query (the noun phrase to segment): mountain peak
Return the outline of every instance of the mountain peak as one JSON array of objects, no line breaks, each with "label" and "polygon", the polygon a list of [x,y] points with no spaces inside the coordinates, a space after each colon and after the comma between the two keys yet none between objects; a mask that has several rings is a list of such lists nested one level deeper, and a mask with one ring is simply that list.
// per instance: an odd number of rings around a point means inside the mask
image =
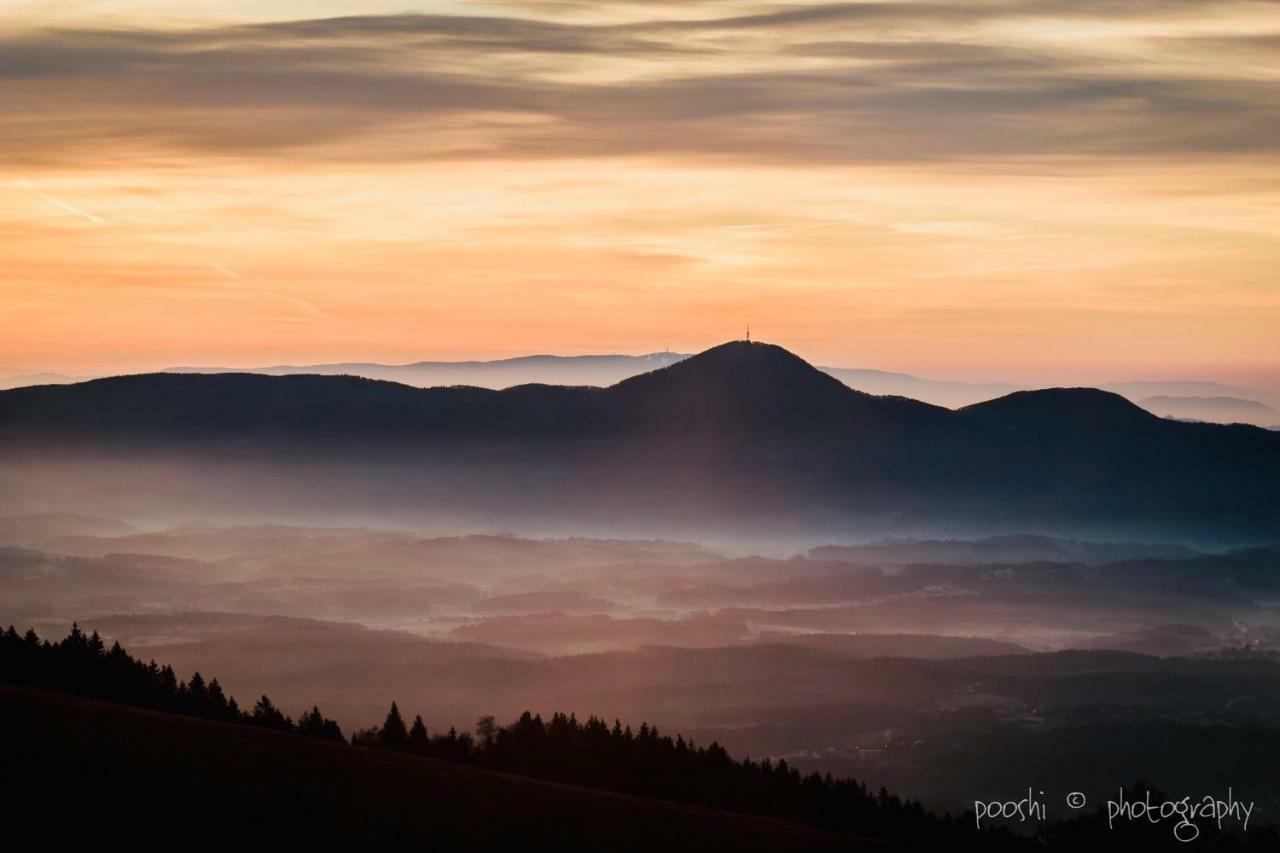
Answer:
[{"label": "mountain peak", "polygon": [[754,426],[777,427],[792,423],[814,425],[847,423],[843,417],[879,405],[882,401],[852,389],[782,347],[767,343],[739,340],[718,345],[672,365],[624,380],[605,392],[623,403],[638,421],[660,421],[676,428]]},{"label": "mountain peak", "polygon": [[687,386],[695,386],[703,393],[724,393],[731,390],[747,395],[760,394],[775,394],[802,391],[806,393],[840,394],[853,393],[847,386],[780,346],[759,342],[737,340],[718,345],[669,366],[624,380],[613,387],[624,393],[659,388],[669,392]]}]

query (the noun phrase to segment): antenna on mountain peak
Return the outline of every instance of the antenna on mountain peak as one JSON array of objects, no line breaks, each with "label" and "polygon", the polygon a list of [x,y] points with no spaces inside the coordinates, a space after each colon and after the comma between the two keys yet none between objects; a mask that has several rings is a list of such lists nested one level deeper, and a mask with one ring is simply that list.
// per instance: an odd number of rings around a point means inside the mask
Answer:
[{"label": "antenna on mountain peak", "polygon": [[750,332],[750,325],[748,321],[746,328],[746,336],[745,340],[749,343],[751,339]]}]

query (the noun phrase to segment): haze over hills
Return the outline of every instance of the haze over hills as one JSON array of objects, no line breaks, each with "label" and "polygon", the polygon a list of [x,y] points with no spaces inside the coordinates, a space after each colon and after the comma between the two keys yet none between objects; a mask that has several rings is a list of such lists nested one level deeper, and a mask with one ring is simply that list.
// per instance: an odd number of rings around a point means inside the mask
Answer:
[{"label": "haze over hills", "polygon": [[[404,364],[352,362],[238,368],[217,366],[180,366],[163,369],[164,373],[251,373],[273,376],[306,375],[347,375],[394,382],[423,388],[461,385],[499,390],[525,384],[607,387],[628,378],[682,361],[690,356],[667,351],[635,356],[614,354],[567,356],[545,354],[486,361],[427,361]],[[1157,380],[1100,384],[1160,416],[1220,423],[1250,423],[1263,426],[1280,426],[1280,395],[1213,382]],[[1032,390],[1039,387],[1000,382],[973,382],[934,379],[881,370],[818,366],[853,389],[876,395],[902,396],[949,408],[959,408],[1021,390]],[[0,389],[46,384],[68,384],[102,377],[45,372],[0,377]]]},{"label": "haze over hills", "polygon": [[[497,389],[532,383],[547,384],[608,386],[640,373],[670,365],[687,358],[687,354],[657,352],[638,356],[612,354],[569,356],[542,354],[487,361],[462,361],[454,362],[428,361],[397,365],[370,363],[343,363],[308,365],[278,365],[247,371],[267,375],[317,374],[322,375],[351,375],[398,382],[419,387],[434,387],[460,385]],[[197,373],[245,372],[233,367],[173,367],[164,372]]]},{"label": "haze over hills", "polygon": [[[1067,778],[1093,799],[1141,777],[1167,790],[1226,789],[1259,802],[1258,820],[1275,816],[1273,751],[1280,696],[1279,548],[1212,552],[1159,543],[1094,543],[1033,536],[809,548],[802,554],[734,556],[678,542],[475,535],[428,538],[418,531],[319,526],[185,524],[170,530],[64,513],[0,518],[0,625],[15,623],[55,638],[78,623],[140,656],[172,665],[183,678],[196,670],[245,703],[264,693],[288,713],[317,704],[348,733],[383,720],[392,697],[437,735],[491,713],[504,722],[527,710],[546,716],[559,709],[660,726],[705,745],[717,741],[736,756],[782,758],[802,770],[848,776],[920,799],[934,812],[969,807],[976,793],[1024,791],[1028,778]],[[108,729],[90,716],[63,757],[79,761]],[[143,463],[137,477],[103,493],[115,504],[159,482]],[[129,766],[143,733],[130,729],[108,767]],[[330,491],[362,484],[331,478],[321,484]],[[244,464],[234,453],[213,457],[226,468]],[[27,760],[50,753],[32,742]],[[775,367],[793,377],[790,359]]]},{"label": "haze over hills", "polygon": [[1212,396],[1208,397],[1190,396],[1157,395],[1140,400],[1139,404],[1148,410],[1165,417],[1212,422],[1231,422],[1280,425],[1280,411],[1259,401],[1226,396]]},{"label": "haze over hills", "polygon": [[[1118,395],[1094,389],[1024,391],[954,411],[904,398],[857,392],[777,346],[737,341],[603,389],[529,385],[498,391],[473,388],[423,389],[347,376],[140,375],[0,392],[0,431],[9,446],[5,488],[32,499],[18,484],[30,464],[41,467],[34,500],[58,483],[50,473],[74,454],[98,454],[103,466],[75,467],[78,489],[127,456],[170,466],[147,493],[130,492],[125,499],[217,506],[220,482],[268,477],[270,493],[302,507],[321,499],[330,508],[352,494],[370,511],[441,510],[548,519],[572,513],[575,520],[648,526],[765,523],[779,529],[838,529],[870,520],[890,531],[903,521],[939,520],[987,527],[1043,523],[1060,532],[1101,525],[1111,529],[1244,539],[1273,536],[1280,519],[1280,435],[1252,427],[1183,423],[1157,418]],[[267,499],[267,491],[239,489],[239,506]]]}]

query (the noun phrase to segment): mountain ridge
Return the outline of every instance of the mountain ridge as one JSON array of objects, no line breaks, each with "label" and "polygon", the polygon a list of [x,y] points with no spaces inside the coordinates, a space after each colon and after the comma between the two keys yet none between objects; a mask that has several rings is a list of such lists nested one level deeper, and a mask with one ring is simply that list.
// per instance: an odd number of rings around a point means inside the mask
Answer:
[{"label": "mountain ridge", "polygon": [[[607,387],[622,380],[690,358],[688,354],[665,351],[641,355],[609,354],[560,355],[544,353],[489,360],[440,361],[428,360],[393,364],[363,361],[271,365],[241,368],[218,366],[173,366],[145,373],[254,373],[264,375],[352,375],[426,388],[462,385],[499,390],[525,384]],[[1271,411],[1280,406],[1280,399],[1270,393],[1211,382],[1158,380],[1142,382],[1106,382],[1092,386],[1115,392],[1161,416],[1218,423],[1248,423],[1275,428]],[[996,398],[1020,390],[1034,390],[1045,386],[1025,386],[1007,382],[944,380],[891,371],[818,365],[819,369],[854,389],[878,396],[899,396],[953,409]],[[79,382],[104,376],[73,376],[49,373],[0,377],[0,389]],[[1233,397],[1245,405],[1187,408],[1191,403],[1183,397]]]},{"label": "mountain ridge", "polygon": [[[264,414],[283,414],[282,409],[307,403],[299,392],[340,389],[351,406],[362,402],[359,396],[383,393],[383,404],[438,397],[456,402],[507,399],[538,394],[626,399],[643,404],[645,396],[675,396],[682,405],[696,406],[700,401],[719,400],[740,405],[754,401],[757,412],[797,403],[850,404],[891,406],[922,413],[941,414],[953,411],[898,395],[875,395],[853,389],[792,353],[773,344],[737,341],[722,344],[673,364],[623,380],[605,388],[528,383],[497,390],[466,385],[420,388],[402,383],[347,374],[293,374],[274,376],[250,371],[193,374],[167,372],[127,374],[69,383],[0,390],[0,430],[17,410],[13,403],[24,399],[46,405],[45,415],[56,415],[60,402],[73,400],[82,391],[116,393],[116,400],[132,409],[143,401],[137,394],[207,391],[211,395],[199,399],[210,406],[236,402],[225,396],[239,389],[271,389],[281,391],[269,398],[276,408]],[[1157,418],[1118,394],[1092,387],[1023,390],[954,410],[972,417],[1013,412],[1044,401],[1061,413],[1077,410],[1080,416],[1106,410],[1112,414],[1124,412],[1141,422]]]},{"label": "mountain ridge", "polygon": [[[524,385],[499,391],[462,386],[425,389],[360,377],[149,374],[0,392],[0,433],[10,446],[91,447],[124,441],[135,449],[215,455],[227,447],[258,449],[261,458],[308,456],[331,464],[362,458],[388,467],[386,478],[404,478],[398,500],[555,507],[561,512],[717,516],[725,514],[771,517],[780,524],[872,514],[892,517],[1106,519],[1272,530],[1280,529],[1280,435],[1259,428],[1187,423],[1158,418],[1114,393],[1091,388],[1023,391],[954,411],[904,398],[857,392],[779,346],[735,341],[606,388]],[[433,466],[408,482],[411,466]]]}]

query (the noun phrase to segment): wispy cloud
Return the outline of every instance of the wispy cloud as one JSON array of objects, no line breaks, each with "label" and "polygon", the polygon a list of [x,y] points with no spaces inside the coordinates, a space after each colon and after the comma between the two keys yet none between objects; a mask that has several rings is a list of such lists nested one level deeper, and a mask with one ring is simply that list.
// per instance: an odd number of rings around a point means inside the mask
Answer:
[{"label": "wispy cloud", "polygon": [[[256,157],[324,146],[324,156],[346,159],[589,156],[635,153],[795,162],[1082,154],[1108,156],[1167,152],[1275,152],[1280,149],[1280,104],[1275,77],[1235,71],[1227,60],[1242,37],[1254,52],[1275,51],[1274,34],[1217,35],[1185,20],[1196,5],[1183,2],[839,3],[781,7],[754,14],[729,14],[736,6],[708,4],[709,17],[684,21],[657,18],[620,24],[577,24],[527,18],[414,15],[355,17],[191,30],[30,31],[6,38],[0,56],[7,108],[1,129],[13,160],[41,162],[87,157],[91,146],[109,145],[121,156],[181,151]],[[1035,20],[1067,16],[1098,28],[1071,45],[1036,36]]]}]

